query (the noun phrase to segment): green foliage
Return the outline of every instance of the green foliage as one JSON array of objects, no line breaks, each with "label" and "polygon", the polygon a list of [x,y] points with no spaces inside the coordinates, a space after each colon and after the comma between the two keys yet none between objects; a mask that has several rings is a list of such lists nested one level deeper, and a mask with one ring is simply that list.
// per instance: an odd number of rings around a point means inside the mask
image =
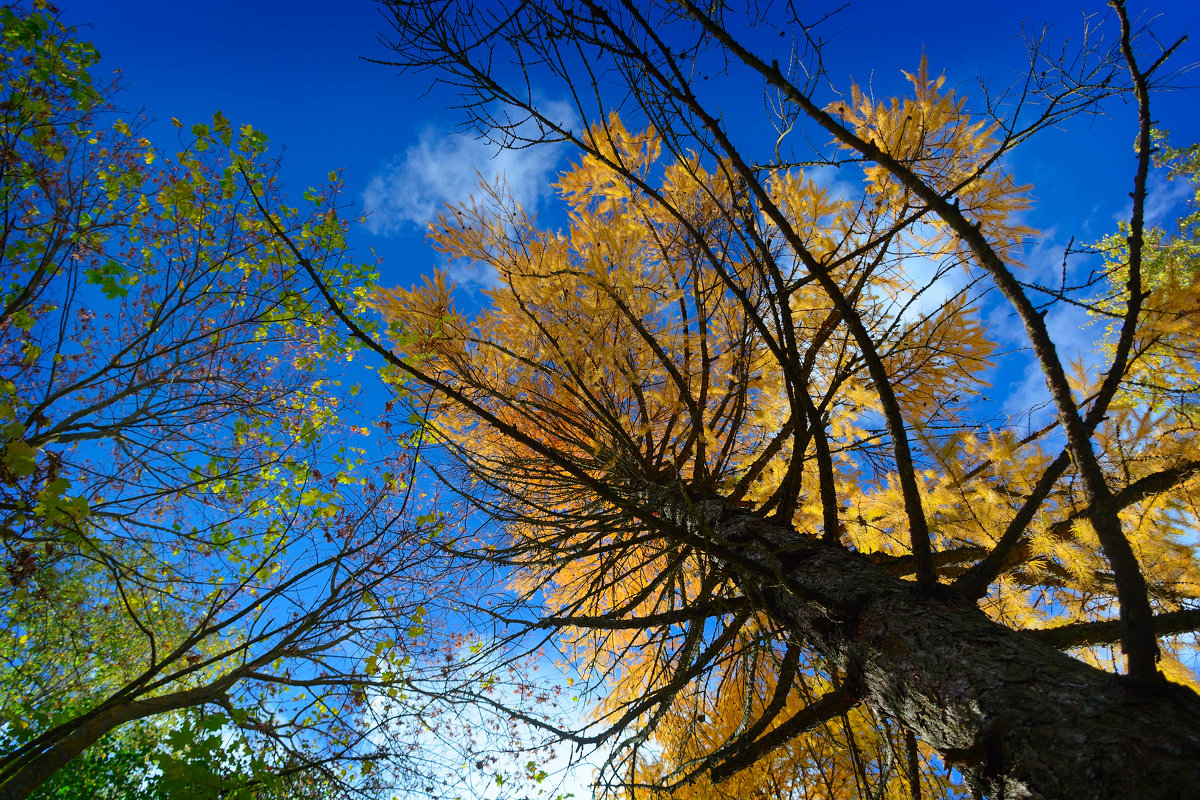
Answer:
[{"label": "green foliage", "polygon": [[[100,56],[42,2],[0,9],[0,228],[0,719],[0,794],[31,792],[38,761],[77,737],[88,746],[40,787],[38,797],[291,797],[326,794],[333,774],[353,783],[358,768],[324,765],[376,752],[353,728],[366,711],[361,652],[403,631],[406,539],[388,482],[378,480],[344,419],[351,395],[327,375],[358,347],[329,324],[324,299],[312,288],[310,269],[355,313],[372,291],[373,268],[344,260],[346,224],[337,213],[340,176],[310,190],[300,207],[285,202],[265,134],[220,114],[193,126],[177,152],[163,152],[142,135],[142,120],[118,118],[109,103],[115,86],[96,86],[90,73]],[[297,700],[292,683],[315,678],[325,704]]]},{"label": "green foliage", "polygon": [[83,797],[110,800],[157,800],[161,795],[152,789],[151,768],[155,754],[156,731],[150,725],[129,725],[115,735],[108,736],[82,754],[44,784],[33,796],[39,800],[72,800]]},{"label": "green foliage", "polygon": [[[1194,423],[1200,420],[1200,371],[1193,356],[1200,344],[1194,321],[1200,312],[1200,143],[1179,149],[1168,144],[1166,132],[1155,131],[1155,163],[1173,181],[1185,181],[1192,187],[1185,212],[1179,216],[1174,231],[1152,227],[1145,232],[1140,275],[1145,296],[1145,322],[1135,343],[1136,360],[1122,387],[1125,402],[1145,405],[1152,410],[1176,414]],[[1105,258],[1109,293],[1097,306],[1100,317],[1109,319],[1113,340],[1127,302],[1130,250],[1128,223],[1120,223],[1118,231],[1095,245]]]}]

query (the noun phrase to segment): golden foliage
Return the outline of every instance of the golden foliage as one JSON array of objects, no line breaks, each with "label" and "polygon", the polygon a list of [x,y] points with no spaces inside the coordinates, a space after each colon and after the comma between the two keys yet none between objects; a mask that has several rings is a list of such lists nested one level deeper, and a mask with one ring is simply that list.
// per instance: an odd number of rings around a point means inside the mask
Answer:
[{"label": "golden foliage", "polygon": [[[736,609],[740,593],[716,558],[660,532],[644,501],[664,487],[684,487],[691,498],[715,491],[727,501],[785,517],[801,535],[822,535],[820,443],[827,445],[842,544],[887,564],[911,554],[905,506],[879,424],[880,398],[844,320],[851,313],[870,331],[920,455],[917,478],[942,578],[954,579],[997,544],[1054,456],[1053,425],[1032,436],[978,422],[969,408],[991,391],[983,376],[996,347],[980,317],[980,298],[963,288],[944,291],[946,275],[971,272],[969,253],[938,223],[911,224],[920,204],[904,184],[878,164],[863,167],[864,199],[854,203],[800,170],[778,170],[764,188],[789,230],[767,221],[731,165],[691,155],[663,164],[655,131],[629,132],[615,115],[589,129],[592,149],[556,185],[570,213],[567,232],[541,231],[520,209],[495,214],[496,202],[464,204],[439,216],[430,237],[447,256],[488,266],[497,277],[486,308],[471,319],[454,308],[453,288],[441,272],[418,287],[381,293],[378,307],[403,329],[405,358],[457,395],[428,391],[430,428],[455,454],[469,478],[466,491],[509,525],[497,548],[518,565],[511,587],[563,619],[562,645],[584,674],[607,680],[608,694],[596,717],[604,724],[655,723],[655,757],[633,762],[633,784],[669,783],[704,761],[766,712],[764,734],[820,694],[833,678],[808,661],[784,691],[785,703],[768,711],[786,644],[766,623]],[[996,162],[996,126],[971,120],[961,100],[921,62],[909,97],[878,104],[858,91],[833,109],[854,131],[961,205],[1001,253],[1013,257],[1028,230],[1017,221],[1027,195]],[[1107,563],[1083,512],[1083,499],[1069,471],[1042,504],[984,604],[991,617],[1017,629],[1110,618],[1114,591]],[[859,711],[789,742],[724,784],[692,783],[674,796],[744,797],[782,779],[797,797],[864,796],[870,783],[854,749],[871,750],[874,769],[897,754],[904,733]],[[1126,507],[1122,517],[1159,609],[1176,609],[1200,591],[1190,544],[1196,516],[1194,475],[1167,498],[1152,493]],[[1123,405],[1098,430],[1096,444],[1115,483],[1126,486],[1179,463],[1195,444],[1152,408]],[[1171,328],[1170,304],[1196,302],[1165,270],[1146,340],[1192,335],[1186,327]],[[814,278],[818,271],[834,279],[850,306],[842,310]],[[1172,651],[1163,664],[1176,680],[1195,680]],[[879,797],[908,796],[899,767]],[[1188,346],[1178,362],[1195,371],[1195,348]],[[621,623],[656,618],[673,621],[641,626]]]}]

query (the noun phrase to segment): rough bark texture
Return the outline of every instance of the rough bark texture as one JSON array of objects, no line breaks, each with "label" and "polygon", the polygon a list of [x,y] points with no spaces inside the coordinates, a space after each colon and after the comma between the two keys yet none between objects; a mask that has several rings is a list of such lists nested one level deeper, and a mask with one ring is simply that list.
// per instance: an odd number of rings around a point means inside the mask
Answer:
[{"label": "rough bark texture", "polygon": [[774,618],[858,685],[863,701],[907,726],[977,784],[988,798],[1172,799],[1200,796],[1200,698],[1189,689],[1165,683],[1147,688],[1084,664],[1023,634],[991,621],[968,600],[919,591],[914,584],[894,578],[859,555],[803,537],[790,528],[726,507],[709,514],[705,532],[728,550],[741,589],[759,600]]},{"label": "rough bark texture", "polygon": [[0,800],[22,800],[30,795],[59,770],[85,750],[122,724],[154,715],[196,706],[220,698],[234,681],[227,678],[213,684],[180,691],[158,697],[115,704],[96,713],[72,731],[46,746],[42,752],[14,771],[0,787]]}]

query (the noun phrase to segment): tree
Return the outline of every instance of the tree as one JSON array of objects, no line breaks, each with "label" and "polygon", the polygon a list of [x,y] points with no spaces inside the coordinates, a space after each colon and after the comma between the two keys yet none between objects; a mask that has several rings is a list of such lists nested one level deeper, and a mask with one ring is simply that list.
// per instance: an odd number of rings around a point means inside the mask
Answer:
[{"label": "tree", "polygon": [[[1148,229],[1144,235],[1142,264],[1143,280],[1147,292],[1145,320],[1136,343],[1137,354],[1122,389],[1131,393],[1130,400],[1157,410],[1170,405],[1174,413],[1188,418],[1190,426],[1195,424],[1196,395],[1200,385],[1194,354],[1197,350],[1194,332],[1190,323],[1196,315],[1197,293],[1197,248],[1200,241],[1200,144],[1178,149],[1169,145],[1164,132],[1154,131],[1154,158],[1172,180],[1185,179],[1197,188],[1190,199],[1189,212],[1178,221],[1178,231],[1173,234],[1160,228]],[[1122,224],[1120,231],[1099,243],[1098,247],[1105,255],[1112,292],[1100,302],[1097,313],[1111,320],[1120,319],[1121,286],[1128,280],[1129,248],[1129,227]]]},{"label": "tree", "polygon": [[404,727],[420,728],[408,707],[393,701],[386,717],[373,701],[398,695],[402,662],[422,649],[413,628],[433,577],[419,544],[445,524],[406,490],[418,440],[368,461],[362,429],[344,416],[357,389],[341,386],[334,367],[352,358],[357,347],[332,329],[296,261],[274,236],[274,225],[289,233],[344,303],[358,303],[368,294],[372,269],[344,260],[345,223],[337,213],[338,176],[308,191],[301,207],[286,206],[264,135],[248,124],[236,129],[223,115],[181,131],[178,153],[159,151],[110,105],[117,87],[96,85],[91,74],[99,55],[43,3],[2,8],[0,161],[0,542],[5,566],[0,593],[0,796],[81,796],[102,787],[107,796],[285,796],[372,795],[412,770]]},{"label": "tree", "polygon": [[[1200,708],[1185,661],[1191,640],[1171,637],[1200,628],[1193,554],[1196,428],[1190,416],[1135,401],[1122,388],[1137,374],[1154,317],[1146,300],[1144,211],[1151,154],[1151,97],[1177,44],[1144,54],[1122,3],[1114,2],[1118,43],[1056,58],[1037,40],[1021,95],[988,93],[979,112],[921,65],[908,96],[881,103],[857,88],[824,97],[818,28],[791,17],[799,58],[786,66],[758,57],[747,42],[792,6],[735,17],[721,4],[608,2],[491,4],[388,1],[397,65],[434,71],[463,92],[471,120],[512,147],[566,140],[581,154],[557,186],[570,212],[569,232],[541,231],[521,210],[468,202],[433,227],[434,242],[449,254],[492,266],[499,282],[474,318],[457,311],[445,276],[379,296],[399,355],[355,333],[419,386],[431,430],[458,466],[457,486],[502,526],[502,535],[467,555],[510,570],[519,601],[494,613],[524,632],[554,631],[585,676],[608,680],[608,699],[593,726],[553,732],[579,744],[609,743],[608,779],[637,794],[677,790],[702,776],[719,784],[771,753],[805,743],[795,737],[863,706],[871,736],[906,734],[907,792],[919,796],[922,751],[989,797],[1184,797],[1191,789],[1200,743]],[[1138,107],[1136,162],[1110,357],[1073,372],[1059,355],[1043,314],[1051,302],[1103,309],[1094,285],[1053,287],[1019,270],[1024,244],[1037,237],[1018,220],[1030,194],[1006,170],[1004,157],[1028,138],[1123,96]],[[997,294],[1019,320],[1050,395],[1055,419],[1036,431],[973,414],[995,346],[980,314]],[[775,150],[739,143],[698,83],[718,69],[740,70],[764,83],[778,110]],[[591,125],[578,131],[538,102],[555,78]],[[782,145],[807,123],[832,144],[791,158]],[[855,175],[860,191],[842,196],[817,181],[817,165]],[[1181,328],[1194,329],[1194,309],[1183,308]],[[552,729],[528,710],[507,712]],[[626,128],[627,116],[641,115],[643,130]],[[1123,670],[1105,653],[1119,643]],[[1177,356],[1194,365],[1190,343]],[[798,766],[791,785],[812,776]]]}]

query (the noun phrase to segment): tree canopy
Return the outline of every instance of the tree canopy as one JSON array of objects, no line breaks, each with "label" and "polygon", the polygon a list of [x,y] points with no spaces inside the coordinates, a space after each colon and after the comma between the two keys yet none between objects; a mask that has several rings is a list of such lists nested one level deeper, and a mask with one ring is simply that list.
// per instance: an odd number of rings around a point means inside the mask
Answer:
[{"label": "tree canopy", "polygon": [[3,796],[317,796],[377,791],[381,781],[369,768],[400,751],[406,711],[386,720],[369,700],[396,694],[398,664],[415,644],[409,632],[426,596],[420,543],[443,523],[407,490],[417,442],[394,442],[385,457],[368,454],[360,428],[346,414],[358,389],[342,384],[336,370],[360,348],[332,328],[305,272],[274,234],[276,225],[302,244],[304,258],[352,306],[368,296],[373,268],[345,260],[345,223],[338,214],[339,177],[308,191],[300,207],[286,205],[263,133],[215,114],[210,123],[177,122],[179,149],[158,149],[112,106],[116,88],[92,78],[99,55],[43,3],[1,8],[0,159],[0,552],[0,791]]},{"label": "tree canopy", "polygon": [[[99,56],[43,2],[3,7],[0,200],[0,795],[113,797],[554,796],[548,748],[599,754],[595,797],[992,798],[1187,796],[1200,752],[1195,644],[1200,618],[1196,531],[1197,198],[1172,229],[1147,220],[1154,165],[1195,184],[1198,152],[1154,130],[1155,92],[1173,87],[1177,41],[1141,33],[1115,0],[1107,40],[1091,34],[1075,49],[1032,36],[1028,72],[1015,89],[965,89],[921,58],[895,98],[835,83],[825,69],[824,17],[807,19],[791,5],[585,0],[578,2],[383,0],[396,63],[458,88],[468,120],[504,147],[570,146],[573,160],[554,185],[566,216],[555,230],[491,185],[443,213],[429,228],[434,248],[493,277],[482,307],[464,301],[445,271],[391,290],[349,255],[337,172],[290,205],[263,133],[225,118],[174,126],[179,148],[156,147],[92,75]],[[1067,249],[1052,275],[1035,256],[1048,237],[1030,224],[1037,188],[1010,157],[1028,142],[1122,101],[1133,107],[1128,219],[1106,240]],[[762,84],[771,136],[744,136],[704,84],[713,78]],[[1070,306],[1091,322],[1100,347],[1074,364],[1048,316]],[[1019,406],[1012,372],[1032,364],[1046,389],[1039,407]],[[357,402],[375,402],[375,435],[349,415]],[[760,46],[783,35],[793,57],[781,65]],[[374,361],[369,393],[351,382],[364,358]],[[458,499],[426,497],[433,476]]]},{"label": "tree canopy", "polygon": [[[458,466],[442,472],[504,529],[470,556],[511,568],[509,624],[556,631],[572,664],[605,686],[605,701],[592,724],[552,733],[576,744],[606,743],[605,786],[637,795],[693,791],[705,779],[735,795],[778,792],[779,775],[793,794],[853,791],[816,786],[853,777],[856,792],[945,793],[958,774],[986,797],[1132,796],[1185,794],[1200,738],[1192,649],[1196,627],[1194,305],[1187,225],[1178,241],[1147,231],[1145,208],[1152,152],[1152,90],[1171,84],[1167,64],[1179,42],[1138,37],[1122,3],[1113,3],[1114,42],[1059,54],[1037,39],[1019,95],[989,90],[974,105],[922,62],[909,74],[910,92],[881,100],[857,85],[826,91],[818,25],[790,16],[797,56],[784,66],[754,53],[754,34],[794,13],[789,8],[734,10],[684,3],[501,4],[389,2],[397,62],[460,88],[471,120],[512,147],[567,141],[579,155],[555,186],[571,217],[567,230],[546,230],[499,194],[459,205],[432,226],[432,241],[452,258],[488,265],[497,277],[483,312],[462,314],[445,275],[378,297],[398,337],[393,363],[413,379],[435,435]],[[1023,219],[1033,191],[1008,169],[1007,154],[1050,128],[1124,98],[1139,108],[1130,168],[1132,211],[1119,239],[1104,244],[1108,268],[1080,286],[1039,274],[1024,262],[1040,237]],[[999,305],[1015,317],[1044,380],[1053,417],[1038,427],[986,410],[1000,344],[985,317]],[[760,81],[776,105],[774,150],[742,144],[698,84],[716,66]],[[1070,303],[1113,321],[1108,352],[1085,364],[1067,363],[1046,321],[1047,308]],[[552,80],[588,126],[578,129],[542,100]],[[841,768],[824,769],[828,741],[852,741],[833,756]],[[756,765],[748,784],[722,784]]]}]

